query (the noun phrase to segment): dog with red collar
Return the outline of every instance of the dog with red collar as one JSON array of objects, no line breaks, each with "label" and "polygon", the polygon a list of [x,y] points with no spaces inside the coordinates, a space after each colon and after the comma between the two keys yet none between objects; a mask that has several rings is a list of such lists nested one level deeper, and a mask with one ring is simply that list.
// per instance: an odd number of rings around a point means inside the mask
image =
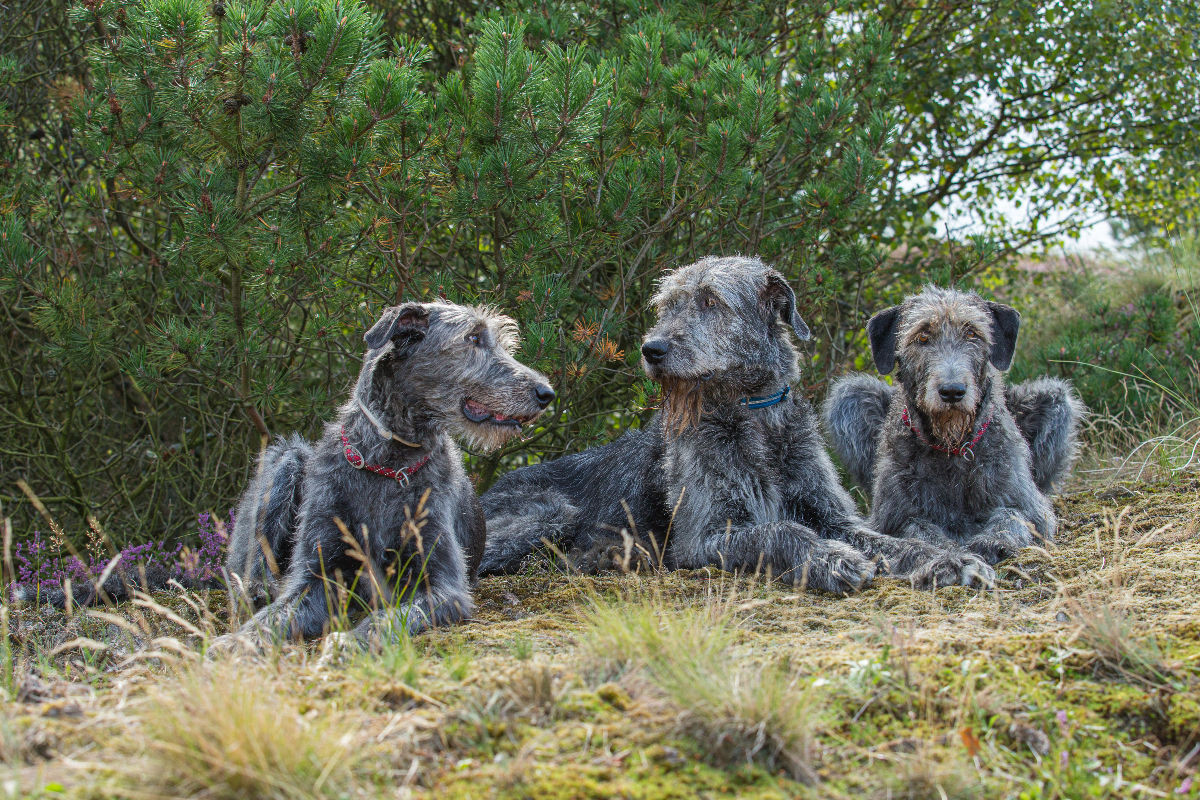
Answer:
[{"label": "dog with red collar", "polygon": [[362,617],[353,636],[363,644],[461,621],[473,613],[470,592],[484,548],[485,525],[480,503],[463,467],[459,441],[484,450],[498,447],[539,416],[555,395],[545,377],[514,359],[518,338],[514,321],[491,310],[438,302],[405,304],[388,308],[364,336],[367,349],[353,392],[315,443],[294,435],[267,447],[239,507],[226,565],[231,588],[254,600],[270,600],[238,633],[215,640],[212,650],[258,649],[269,642],[319,637],[331,629],[335,616]]},{"label": "dog with red collar", "polygon": [[1077,452],[1077,430],[1084,408],[1068,381],[1046,378],[1006,387],[1003,374],[1012,364],[1021,317],[1012,307],[984,300],[975,293],[930,287],[899,305],[874,314],[867,327],[875,364],[882,374],[896,373],[893,385],[863,374],[836,381],[824,406],[824,422],[832,447],[854,480],[872,495],[871,525],[884,534],[964,547],[995,564],[1036,541],[1052,542],[1057,520],[1047,495],[1068,476]]}]

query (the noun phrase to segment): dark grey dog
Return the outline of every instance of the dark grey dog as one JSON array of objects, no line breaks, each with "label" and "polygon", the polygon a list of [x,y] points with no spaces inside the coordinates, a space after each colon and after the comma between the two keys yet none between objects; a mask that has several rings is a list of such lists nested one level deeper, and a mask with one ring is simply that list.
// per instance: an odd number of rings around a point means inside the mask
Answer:
[{"label": "dark grey dog", "polygon": [[876,366],[883,375],[896,370],[895,387],[863,374],[836,381],[823,409],[833,448],[856,482],[872,491],[871,526],[891,536],[964,546],[994,563],[1033,543],[1035,535],[1052,541],[1057,522],[1047,494],[1068,475],[1077,451],[1076,432],[1084,408],[1068,382],[1045,378],[1005,388],[1002,374],[1012,363],[1020,319],[1016,310],[969,293],[931,287],[870,318],[868,332]]},{"label": "dark grey dog", "polygon": [[464,471],[456,438],[485,449],[500,445],[538,415],[555,395],[544,376],[520,364],[511,356],[518,343],[515,322],[488,310],[441,303],[410,303],[388,309],[364,337],[369,349],[350,398],[314,445],[296,436],[278,441],[266,450],[239,508],[226,565],[232,581],[251,595],[265,591],[276,598],[232,637],[220,637],[216,649],[273,640],[321,636],[346,603],[372,611],[354,631],[360,640],[371,641],[403,627],[412,634],[427,627],[459,622],[473,611],[469,590],[484,548],[485,526],[478,499]]},{"label": "dark grey dog", "polygon": [[840,484],[822,442],[811,406],[789,390],[799,376],[798,355],[791,337],[809,339],[809,330],[795,310],[795,295],[781,275],[755,258],[707,258],[666,275],[653,302],[660,316],[641,347],[647,373],[664,387],[664,407],[643,429],[630,431],[609,445],[510,472],[482,497],[490,534],[480,574],[513,572],[544,543],[565,552],[574,563],[591,563],[598,553],[620,545],[612,532],[625,530],[668,566],[690,568],[714,565],[733,570],[766,570],[778,578],[836,593],[856,591],[873,580],[879,560],[889,573],[910,577],[919,584],[990,583],[994,575],[980,560],[964,552],[951,553],[929,543],[897,540],[869,530]]}]

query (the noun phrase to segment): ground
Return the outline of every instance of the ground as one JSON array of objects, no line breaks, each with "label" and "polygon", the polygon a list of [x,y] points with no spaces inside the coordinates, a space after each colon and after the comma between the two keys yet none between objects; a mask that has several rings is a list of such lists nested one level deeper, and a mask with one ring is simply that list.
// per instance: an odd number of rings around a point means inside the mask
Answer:
[{"label": "ground", "polygon": [[89,615],[8,608],[5,671],[0,677],[0,797],[205,797],[670,798],[674,797],[945,798],[1200,797],[1200,481],[1190,478],[1169,483],[1122,485],[1076,492],[1057,501],[1063,525],[1055,548],[1027,550],[1001,567],[1001,584],[991,592],[952,587],[926,593],[887,578],[855,597],[831,597],[713,571],[581,577],[545,570],[480,582],[476,620],[363,657],[316,643],[253,659],[203,662],[198,654],[206,638],[232,624],[222,593],[166,595]]}]

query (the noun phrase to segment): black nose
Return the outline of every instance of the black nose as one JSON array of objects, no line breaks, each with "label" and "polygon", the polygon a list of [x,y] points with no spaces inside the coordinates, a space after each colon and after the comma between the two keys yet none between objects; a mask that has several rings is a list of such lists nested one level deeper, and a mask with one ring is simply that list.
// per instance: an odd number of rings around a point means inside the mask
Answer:
[{"label": "black nose", "polygon": [[645,342],[642,346],[642,353],[648,363],[653,364],[658,364],[665,358],[670,348],[670,344],[667,340],[661,339],[653,339]]},{"label": "black nose", "polygon": [[556,397],[555,391],[548,385],[543,384],[536,387],[534,391],[535,398],[541,407],[544,408]]},{"label": "black nose", "polygon": [[966,393],[966,386],[961,383],[948,383],[939,387],[939,395],[942,400],[947,403],[956,403],[962,400]]}]

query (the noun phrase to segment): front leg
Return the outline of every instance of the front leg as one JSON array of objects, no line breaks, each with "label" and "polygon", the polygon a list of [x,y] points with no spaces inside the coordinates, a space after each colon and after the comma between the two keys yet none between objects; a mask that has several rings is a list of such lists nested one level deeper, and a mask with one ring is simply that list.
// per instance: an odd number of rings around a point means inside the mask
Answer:
[{"label": "front leg", "polygon": [[[1046,536],[1026,514],[1017,509],[1006,507],[1002,507],[993,511],[979,529],[968,537],[966,544],[967,548],[978,554],[992,564],[1008,559],[1024,548],[1035,543],[1035,533],[1041,538],[1048,539],[1052,536]],[[1043,518],[1042,530],[1049,527]]]},{"label": "front leg", "polygon": [[362,645],[377,648],[386,643],[395,643],[404,637],[418,634],[429,629],[457,624],[470,618],[473,612],[473,602],[465,587],[454,587],[443,592],[421,591],[410,600],[372,612],[354,629],[354,636]]},{"label": "front leg", "polygon": [[[995,571],[978,556],[954,544],[947,538],[940,538],[941,544],[935,544],[922,536],[918,538],[898,538],[881,534],[865,527],[858,527],[849,532],[844,539],[859,550],[882,561],[889,574],[908,579],[915,588],[924,589],[956,585],[990,588],[995,584]],[[915,520],[913,529],[929,536],[936,527],[922,520]]]},{"label": "front leg", "polygon": [[236,632],[218,637],[210,643],[206,654],[212,656],[238,651],[256,653],[285,642],[316,638],[327,632],[330,622],[330,598],[325,581],[315,576],[294,588],[290,587],[275,601],[258,612]]},{"label": "front leg", "polygon": [[712,565],[723,569],[755,572],[767,568],[775,578],[837,594],[848,594],[864,588],[874,579],[876,565],[845,543],[822,538],[810,529],[796,522],[783,521],[743,526],[727,526],[678,537],[671,543],[672,559],[678,567],[700,568]]},{"label": "front leg", "polygon": [[367,616],[354,630],[354,636],[361,644],[377,648],[387,642],[395,642],[408,635],[415,635],[429,628],[455,624],[469,618],[473,611],[468,571],[457,525],[459,518],[455,510],[434,507],[422,531],[423,546],[410,554],[406,551],[397,554],[395,563],[401,571],[396,584],[397,590],[394,596],[386,598],[385,603]]},{"label": "front leg", "polygon": [[347,556],[340,529],[331,516],[307,506],[302,511],[296,535],[295,549],[277,599],[259,611],[235,633],[220,637],[210,644],[209,652],[215,654],[237,650],[256,652],[283,642],[312,639],[324,635],[332,626],[332,615],[344,611],[345,598],[333,596],[331,583],[343,581],[356,573],[360,564]]},{"label": "front leg", "polygon": [[849,497],[837,484],[822,491],[810,492],[796,502],[805,517],[812,519],[821,535],[845,542],[870,558],[878,560],[889,574],[909,579],[916,588],[956,585],[990,587],[995,581],[994,571],[978,557],[956,546],[940,526],[915,516],[907,518],[901,528],[900,537],[887,535],[874,530],[857,514]]}]

